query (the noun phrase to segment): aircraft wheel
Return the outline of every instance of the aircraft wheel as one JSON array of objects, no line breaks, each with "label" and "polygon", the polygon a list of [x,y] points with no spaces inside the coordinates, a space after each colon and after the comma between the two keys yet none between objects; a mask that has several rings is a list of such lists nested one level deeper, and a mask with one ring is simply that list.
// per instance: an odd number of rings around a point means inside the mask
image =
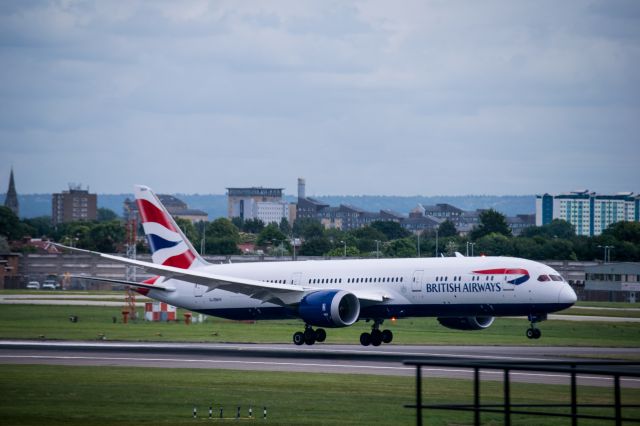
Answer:
[{"label": "aircraft wheel", "polygon": [[535,329],[531,328],[530,328],[526,330],[526,334],[527,338],[532,339],[534,338],[534,333]]},{"label": "aircraft wheel", "polygon": [[319,342],[324,342],[326,338],[326,332],[324,329],[320,328],[316,330],[316,341]]},{"label": "aircraft wheel", "polygon": [[361,345],[365,346],[369,346],[371,343],[371,335],[368,333],[365,332],[360,335],[360,341]]},{"label": "aircraft wheel", "polygon": [[308,345],[313,345],[316,341],[316,332],[311,328],[307,328],[304,332],[304,343]]},{"label": "aircraft wheel", "polygon": [[535,339],[539,339],[541,336],[541,330],[539,329],[534,329],[533,338]]},{"label": "aircraft wheel", "polygon": [[300,332],[296,332],[293,336],[293,341],[295,345],[302,345],[305,341],[304,333]]},{"label": "aircraft wheel", "polygon": [[[374,330],[374,332],[371,336],[371,344],[374,346],[380,346],[382,342],[382,334],[379,330]],[[375,331],[377,331],[377,333],[375,333]]]},{"label": "aircraft wheel", "polygon": [[386,343],[390,343],[393,339],[393,333],[389,330],[388,329],[382,331],[382,342],[386,344]]}]

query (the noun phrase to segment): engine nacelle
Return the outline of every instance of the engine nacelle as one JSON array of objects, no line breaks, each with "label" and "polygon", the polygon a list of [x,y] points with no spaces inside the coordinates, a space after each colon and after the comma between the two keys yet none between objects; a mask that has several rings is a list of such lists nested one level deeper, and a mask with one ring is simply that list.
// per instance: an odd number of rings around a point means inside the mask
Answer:
[{"label": "engine nacelle", "polygon": [[452,317],[454,318],[446,317],[439,317],[438,320],[442,326],[452,329],[461,330],[478,330],[485,329],[492,325],[495,317],[489,316],[476,317]]},{"label": "engine nacelle", "polygon": [[299,305],[298,310],[299,315],[306,323],[314,326],[329,327],[333,328],[349,326],[356,322],[359,316],[360,310],[360,306],[358,298],[353,294],[343,290],[327,290],[325,291],[320,291],[309,294],[302,299]]}]

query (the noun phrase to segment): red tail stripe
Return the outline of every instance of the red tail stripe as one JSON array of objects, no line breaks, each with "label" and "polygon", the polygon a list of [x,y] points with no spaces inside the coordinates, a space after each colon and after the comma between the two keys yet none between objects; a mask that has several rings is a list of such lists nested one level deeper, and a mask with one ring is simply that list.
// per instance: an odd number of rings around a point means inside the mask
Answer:
[{"label": "red tail stripe", "polygon": [[137,199],[138,208],[143,221],[143,223],[150,222],[154,222],[159,224],[163,226],[172,231],[177,232],[177,231],[173,226],[166,216],[164,212],[159,209],[149,201],[142,199]]},{"label": "red tail stripe", "polygon": [[186,251],[186,252],[169,258],[163,262],[163,265],[175,267],[183,269],[189,269],[195,259],[195,257],[190,251]]}]

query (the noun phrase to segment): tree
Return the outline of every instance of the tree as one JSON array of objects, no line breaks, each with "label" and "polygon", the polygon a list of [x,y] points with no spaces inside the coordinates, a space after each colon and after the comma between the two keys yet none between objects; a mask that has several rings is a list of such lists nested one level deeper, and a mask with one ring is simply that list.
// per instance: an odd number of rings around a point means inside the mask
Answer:
[{"label": "tree", "polygon": [[485,235],[477,240],[477,246],[475,249],[476,252],[491,256],[503,256],[510,255],[513,251],[509,238],[503,234],[497,233],[489,233],[491,234]]},{"label": "tree", "polygon": [[[343,257],[345,254],[345,246],[337,246],[326,253],[327,256],[336,257]],[[351,246],[346,246],[346,257],[359,257],[360,253],[357,247]]]},{"label": "tree", "polygon": [[405,238],[403,239],[397,239],[385,244],[383,248],[384,255],[388,257],[404,258],[413,257],[417,255],[415,240],[411,238]]},{"label": "tree", "polygon": [[472,230],[470,235],[472,240],[477,240],[486,235],[497,233],[506,236],[511,236],[512,234],[510,229],[506,221],[506,217],[502,214],[493,209],[489,209],[481,212],[479,217],[480,223],[477,227]]},{"label": "tree", "polygon": [[239,230],[243,230],[244,228],[244,222],[243,218],[239,217],[240,216],[236,216],[232,218],[231,221]]},{"label": "tree", "polygon": [[107,208],[98,208],[97,211],[97,221],[100,222],[104,222],[116,220],[118,219],[118,215],[112,210]]},{"label": "tree", "polygon": [[451,220],[447,219],[445,221],[441,223],[438,227],[438,236],[441,237],[452,237],[457,236],[458,232],[454,224]]},{"label": "tree", "polygon": [[239,230],[231,221],[225,218],[218,218],[207,225],[205,233],[206,242],[205,243],[207,253],[212,254],[237,254],[241,251],[236,247],[240,240]]},{"label": "tree", "polygon": [[543,253],[543,259],[556,260],[577,260],[576,254],[573,250],[573,247],[570,241],[561,239],[550,239],[552,240],[547,240],[542,249]]},{"label": "tree", "polygon": [[280,220],[279,228],[282,233],[286,235],[291,235],[292,231],[292,229],[288,220],[286,217],[282,217],[281,222]]},{"label": "tree", "polygon": [[4,206],[0,206],[0,235],[4,236],[10,241],[17,240],[21,239],[24,235],[24,229],[18,217],[14,214],[12,210]]},{"label": "tree", "polygon": [[311,237],[313,238],[306,239],[300,248],[300,255],[309,256],[321,256],[330,251],[331,249],[331,244],[329,240],[325,237]]},{"label": "tree", "polygon": [[265,225],[265,224],[262,220],[255,218],[253,219],[247,219],[244,221],[243,228],[242,228],[244,232],[247,232],[257,234],[264,229]]},{"label": "tree", "polygon": [[183,218],[177,217],[173,217],[176,223],[182,231],[187,238],[192,244],[200,240],[198,231],[193,223],[189,220]]},{"label": "tree", "polygon": [[411,233],[402,227],[398,222],[392,221],[375,221],[371,223],[370,227],[379,231],[384,234],[387,240],[391,240],[409,237]]},{"label": "tree", "polygon": [[619,241],[624,241],[635,244],[640,244],[640,222],[632,222],[622,221],[611,224],[603,233],[603,235],[608,235],[613,237]]},{"label": "tree", "polygon": [[53,236],[53,230],[50,216],[41,216],[39,217],[23,219],[23,223],[31,227],[34,231],[32,235],[34,237]]},{"label": "tree", "polygon": [[324,228],[320,222],[313,219],[306,218],[302,219],[298,219],[294,222],[293,231],[294,236],[301,237],[305,239],[317,238],[324,237]]},{"label": "tree", "polygon": [[88,237],[88,245],[98,251],[108,253],[112,253],[116,252],[119,245],[123,244],[125,236],[125,230],[123,224],[117,220],[99,223],[89,228]]},{"label": "tree", "polygon": [[375,251],[377,248],[376,240],[382,242],[387,241],[386,235],[377,229],[370,226],[366,226],[364,227],[349,231],[348,235],[350,235],[356,239],[356,245],[360,252],[363,253]]},{"label": "tree", "polygon": [[257,238],[256,244],[261,247],[265,247],[269,245],[273,247],[277,247],[286,242],[288,237],[280,231],[279,226],[274,223],[270,223],[260,232]]},{"label": "tree", "polygon": [[526,228],[522,231],[521,235],[525,237],[544,236],[548,238],[558,238],[565,239],[574,238],[576,235],[574,226],[570,223],[561,219],[554,219],[551,223],[538,227],[532,227]]}]

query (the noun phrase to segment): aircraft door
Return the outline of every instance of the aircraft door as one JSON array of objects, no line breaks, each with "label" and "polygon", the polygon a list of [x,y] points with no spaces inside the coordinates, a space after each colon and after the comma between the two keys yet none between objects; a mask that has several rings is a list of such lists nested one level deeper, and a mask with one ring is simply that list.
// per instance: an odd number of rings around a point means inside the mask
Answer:
[{"label": "aircraft door", "polygon": [[421,286],[422,284],[422,280],[424,272],[423,270],[418,270],[414,271],[411,284],[412,288],[412,292],[420,292],[422,288]]},{"label": "aircraft door", "polygon": [[207,286],[201,285],[197,285],[197,283],[194,287],[194,296],[197,297],[202,297],[204,293],[207,288]]},{"label": "aircraft door", "polygon": [[302,273],[300,272],[294,272],[291,279],[291,284],[296,285],[301,285],[301,281]]}]

